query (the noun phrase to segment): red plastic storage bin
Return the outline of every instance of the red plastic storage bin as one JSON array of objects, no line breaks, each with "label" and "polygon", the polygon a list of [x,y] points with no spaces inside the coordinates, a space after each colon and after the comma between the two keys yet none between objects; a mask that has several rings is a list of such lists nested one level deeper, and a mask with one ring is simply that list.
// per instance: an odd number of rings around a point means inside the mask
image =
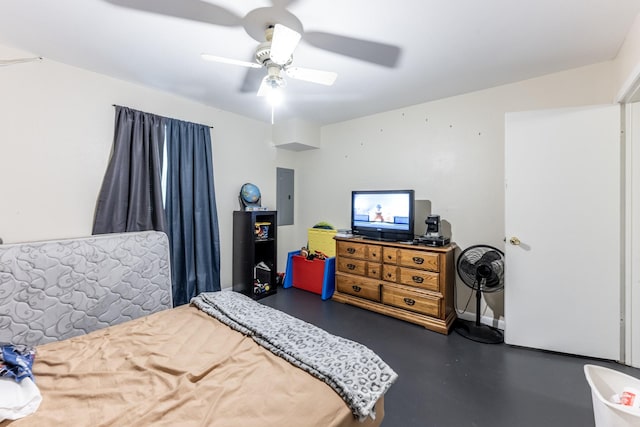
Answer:
[{"label": "red plastic storage bin", "polygon": [[318,294],[322,294],[322,290],[325,267],[325,261],[317,259],[309,260],[302,256],[298,255],[294,255],[292,258],[293,272],[292,283],[294,287],[309,291]]},{"label": "red plastic storage bin", "polygon": [[301,250],[288,252],[286,270],[283,285],[284,289],[295,287],[321,295],[322,300],[330,299],[333,295],[335,288],[335,257],[330,257],[323,260],[314,259],[309,261],[304,257],[300,255]]}]

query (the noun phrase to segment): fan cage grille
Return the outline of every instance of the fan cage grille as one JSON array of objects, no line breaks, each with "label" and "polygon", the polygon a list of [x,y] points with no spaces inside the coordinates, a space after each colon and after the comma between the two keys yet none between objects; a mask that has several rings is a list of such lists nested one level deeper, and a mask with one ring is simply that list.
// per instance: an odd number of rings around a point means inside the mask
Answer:
[{"label": "fan cage grille", "polygon": [[[460,254],[457,264],[457,272],[463,283],[474,290],[478,290],[488,293],[499,291],[504,288],[504,256],[503,252],[496,248],[488,245],[475,245],[466,249]],[[481,264],[490,267],[490,277],[484,277],[478,274],[478,268]]]}]

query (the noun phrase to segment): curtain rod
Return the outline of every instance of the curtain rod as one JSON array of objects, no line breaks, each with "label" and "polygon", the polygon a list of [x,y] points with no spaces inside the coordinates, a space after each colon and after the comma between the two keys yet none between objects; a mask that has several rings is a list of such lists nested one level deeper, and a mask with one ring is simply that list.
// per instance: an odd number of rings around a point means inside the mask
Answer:
[{"label": "curtain rod", "polygon": [[[166,118],[166,119],[183,121],[185,122],[192,123],[204,126],[206,126],[211,129],[215,128],[214,127],[193,122],[184,121],[184,120],[170,118],[168,117],[162,116],[152,113],[146,113],[148,114],[152,114],[158,117]],[[141,110],[137,110],[129,107],[121,106],[119,107],[127,108],[133,110],[142,112]],[[113,107],[117,107],[120,105],[114,104],[112,104]]]}]

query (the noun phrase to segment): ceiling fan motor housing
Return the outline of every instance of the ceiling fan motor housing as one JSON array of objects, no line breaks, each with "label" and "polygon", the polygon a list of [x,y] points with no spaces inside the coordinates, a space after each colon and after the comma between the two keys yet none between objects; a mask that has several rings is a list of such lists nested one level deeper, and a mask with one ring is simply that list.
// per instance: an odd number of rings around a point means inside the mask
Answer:
[{"label": "ceiling fan motor housing", "polygon": [[268,67],[271,65],[278,66],[282,68],[288,66],[292,63],[293,56],[289,57],[286,63],[281,66],[274,63],[271,59],[271,42],[267,41],[260,44],[257,48],[255,54],[255,58],[256,62],[264,66]]},{"label": "ceiling fan motor housing", "polygon": [[260,44],[258,46],[255,53],[255,59],[259,64],[266,65],[267,61],[270,61],[271,42],[267,41]]}]

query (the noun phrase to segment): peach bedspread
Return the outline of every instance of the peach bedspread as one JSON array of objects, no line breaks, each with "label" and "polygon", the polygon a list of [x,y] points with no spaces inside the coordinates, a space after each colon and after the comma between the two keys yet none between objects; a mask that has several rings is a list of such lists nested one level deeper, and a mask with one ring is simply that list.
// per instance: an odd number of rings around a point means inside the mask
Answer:
[{"label": "peach bedspread", "polygon": [[380,425],[384,415],[383,398],[378,403],[376,420],[358,422],[342,399],[326,384],[261,347],[251,339],[231,329],[193,306],[187,305],[154,314],[78,337],[38,346],[34,368],[36,383],[43,396],[43,402],[36,413],[17,421],[0,423],[0,427],[47,426],[227,426],[232,427],[269,426],[368,427]]}]

